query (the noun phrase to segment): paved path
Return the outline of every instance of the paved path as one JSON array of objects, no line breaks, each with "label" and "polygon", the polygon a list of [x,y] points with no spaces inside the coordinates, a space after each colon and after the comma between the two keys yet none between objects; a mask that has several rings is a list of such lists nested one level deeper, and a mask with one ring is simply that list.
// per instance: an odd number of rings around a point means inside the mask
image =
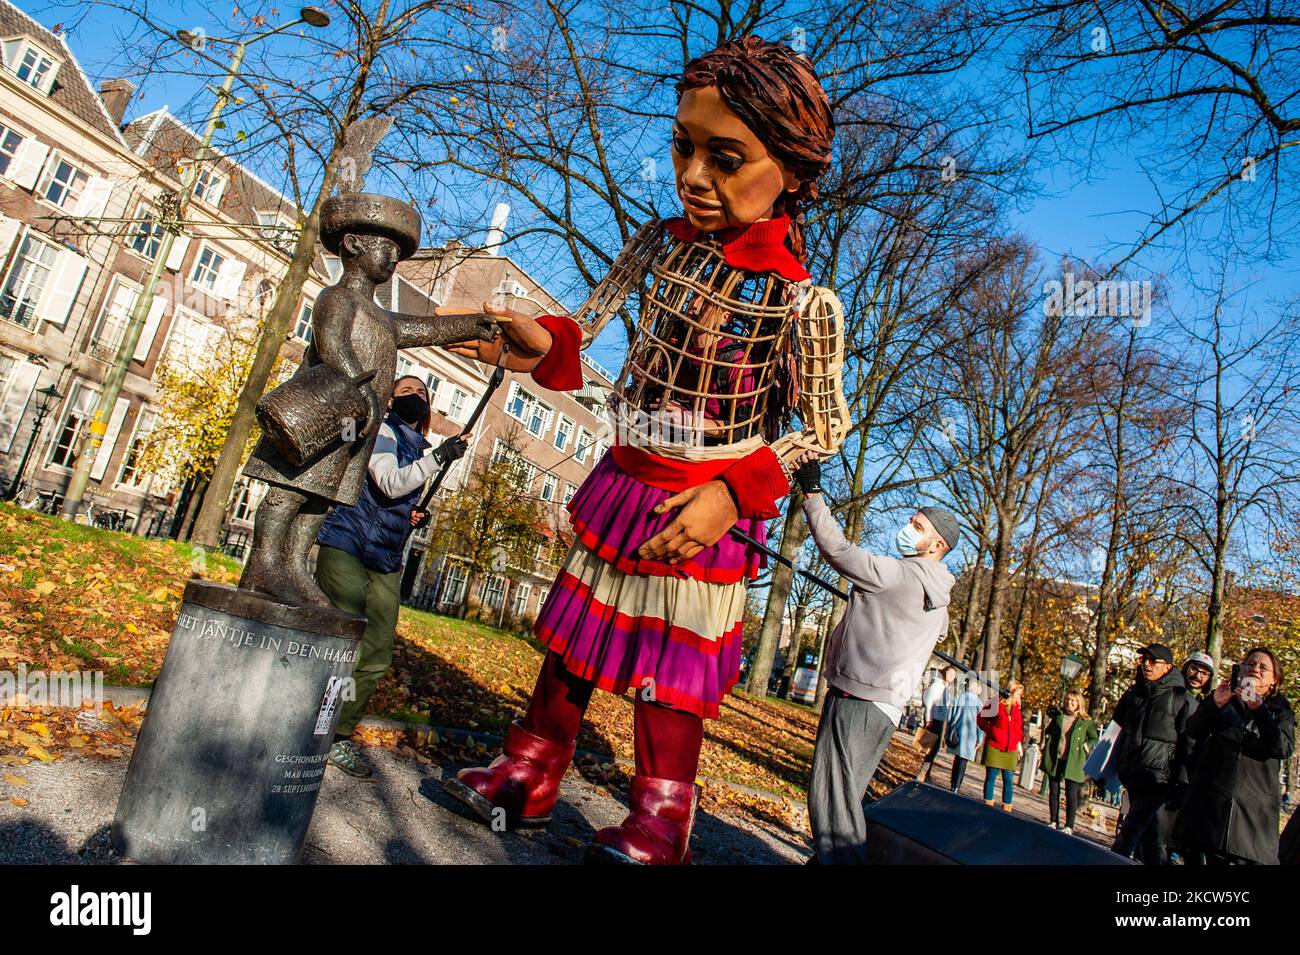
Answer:
[{"label": "paved path", "polygon": [[[595,829],[622,821],[626,808],[605,789],[590,784],[572,768],[564,780],[561,802],[549,829],[541,833],[494,833],[443,793],[440,781],[459,767],[426,766],[383,749],[364,750],[377,769],[372,779],[359,780],[329,768],[308,836],[304,861],[310,864],[439,863],[530,864],[578,863]],[[49,764],[32,763],[17,770],[30,782],[19,791],[5,785],[0,805],[0,864],[27,863],[113,864],[121,861],[111,849],[108,832],[127,767],[127,760],[96,761],[71,756]],[[698,814],[692,848],[696,864],[800,864],[811,854],[804,835],[749,816]],[[9,803],[11,795],[21,795],[29,804],[20,808]]]}]

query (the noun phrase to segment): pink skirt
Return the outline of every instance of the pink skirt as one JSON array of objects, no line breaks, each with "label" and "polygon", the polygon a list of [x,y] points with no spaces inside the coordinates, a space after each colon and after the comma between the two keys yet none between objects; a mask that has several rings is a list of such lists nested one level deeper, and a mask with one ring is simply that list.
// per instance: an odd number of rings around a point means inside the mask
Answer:
[{"label": "pink skirt", "polygon": [[[675,566],[639,558],[635,551],[671,521],[674,514],[652,515],[653,508],[674,493],[648,485],[621,471],[607,453],[568,505],[576,538],[535,622],[535,634],[546,647],[560,655],[567,669],[604,690],[621,694],[632,688],[644,698],[708,718],[717,718],[719,703],[738,681],[748,578],[753,578],[764,563],[762,555],[728,535],[690,560]],[[765,540],[765,523],[760,520],[741,521],[738,527],[760,542]]]}]

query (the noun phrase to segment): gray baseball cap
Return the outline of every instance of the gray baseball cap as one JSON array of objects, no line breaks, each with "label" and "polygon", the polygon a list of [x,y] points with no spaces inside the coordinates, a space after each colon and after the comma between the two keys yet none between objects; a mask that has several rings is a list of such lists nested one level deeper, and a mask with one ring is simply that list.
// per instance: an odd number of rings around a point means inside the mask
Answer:
[{"label": "gray baseball cap", "polygon": [[1183,667],[1193,663],[1201,665],[1213,673],[1215,668],[1212,657],[1205,653],[1199,651],[1190,655]]}]

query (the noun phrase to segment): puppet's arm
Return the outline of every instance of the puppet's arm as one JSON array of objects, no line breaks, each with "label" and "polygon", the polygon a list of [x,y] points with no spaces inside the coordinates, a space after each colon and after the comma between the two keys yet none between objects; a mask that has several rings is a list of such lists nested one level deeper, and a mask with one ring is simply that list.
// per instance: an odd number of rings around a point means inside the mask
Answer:
[{"label": "puppet's arm", "polygon": [[755,450],[726,469],[719,477],[730,489],[741,517],[770,519],[780,513],[775,501],[788,494],[790,474],[806,456],[826,457],[840,447],[850,422],[842,387],[843,341],[843,310],[836,296],[828,289],[810,286],[804,291],[793,331],[800,416],[805,426]]},{"label": "puppet's arm", "polygon": [[813,286],[808,288],[798,314],[794,331],[799,412],[804,427],[780,437],[771,446],[788,473],[811,453],[824,458],[838,450],[850,426],[849,410],[843,394],[844,330],[843,307],[831,289]]}]

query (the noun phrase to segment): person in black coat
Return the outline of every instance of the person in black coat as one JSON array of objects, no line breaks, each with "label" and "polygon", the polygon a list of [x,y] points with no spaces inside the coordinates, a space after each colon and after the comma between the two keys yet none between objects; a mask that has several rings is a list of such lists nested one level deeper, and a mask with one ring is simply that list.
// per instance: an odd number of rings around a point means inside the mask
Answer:
[{"label": "person in black coat", "polygon": [[1185,766],[1188,743],[1186,728],[1192,702],[1187,692],[1182,673],[1174,667],[1172,653],[1167,646],[1154,643],[1140,651],[1140,668],[1137,683],[1126,692],[1117,705],[1112,719],[1123,729],[1118,741],[1117,765],[1119,779],[1129,794],[1130,808],[1120,825],[1112,850],[1128,858],[1140,847],[1140,860],[1146,864],[1164,864],[1166,860],[1164,843],[1156,817],[1162,806],[1177,802],[1186,783]]},{"label": "person in black coat", "polygon": [[1261,647],[1250,650],[1240,667],[1237,681],[1226,681],[1201,702],[1188,723],[1188,734],[1199,742],[1196,773],[1186,793],[1175,824],[1175,832],[1188,863],[1279,864],[1280,793],[1280,764],[1291,754],[1294,743],[1294,715],[1286,698],[1279,691],[1283,674],[1274,653]]}]

